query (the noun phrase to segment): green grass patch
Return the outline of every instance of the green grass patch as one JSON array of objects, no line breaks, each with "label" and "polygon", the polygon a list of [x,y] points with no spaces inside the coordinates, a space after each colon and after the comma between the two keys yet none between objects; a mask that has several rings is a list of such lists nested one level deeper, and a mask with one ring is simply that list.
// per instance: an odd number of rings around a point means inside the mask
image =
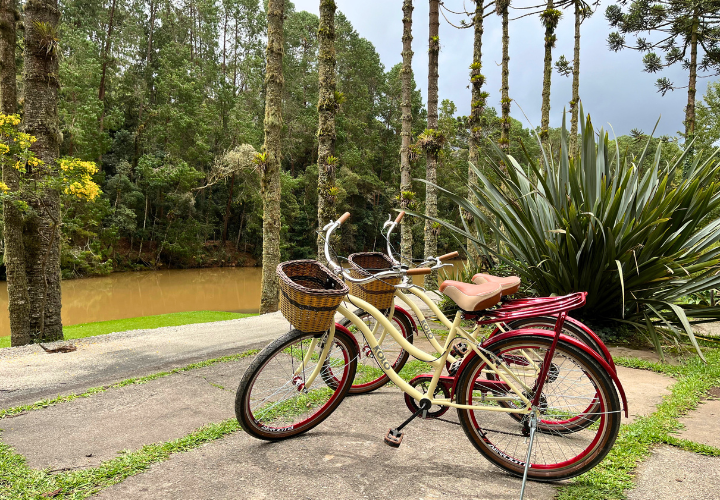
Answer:
[{"label": "green grass patch", "polygon": [[209,442],[217,440],[240,430],[240,426],[234,418],[223,422],[207,425],[182,438],[164,443],[147,445],[137,451],[124,453],[116,458],[103,463],[97,467],[86,470],[52,474],[44,470],[35,470],[28,467],[25,458],[15,453],[8,445],[0,443],[0,500],[14,500],[37,499],[44,497],[81,499],[86,498],[109,486],[120,482],[129,477],[145,471],[153,464],[167,460],[171,454],[189,451]]},{"label": "green grass patch", "polygon": [[213,365],[219,363],[234,361],[258,354],[259,350],[249,350],[242,353],[212,359],[192,364],[165,372],[161,372],[142,377],[126,379],[111,385],[92,388],[80,394],[73,394],[47,399],[30,404],[0,410],[0,420],[12,416],[72,401],[76,399],[88,397],[105,391],[130,385],[138,385],[174,374],[193,370]]},{"label": "green grass patch", "polygon": [[[124,319],[64,326],[63,333],[66,340],[109,334],[110,333],[144,329],[153,329],[163,327],[180,326],[190,324],[197,324],[230,320],[253,316],[257,314],[249,314],[215,311],[193,311]],[[0,348],[10,347],[10,336],[0,337]]]},{"label": "green grass patch", "polygon": [[558,492],[557,500],[621,500],[626,498],[625,491],[634,487],[633,477],[635,469],[649,454],[652,447],[661,444],[676,446],[691,452],[720,457],[720,449],[677,438],[675,432],[681,428],[678,418],[695,408],[710,388],[720,385],[720,351],[714,350],[705,353],[709,363],[704,363],[696,356],[680,366],[665,365],[632,358],[616,358],[617,365],[654,371],[675,377],[677,381],[672,388],[672,392],[658,407],[656,412],[648,416],[639,418],[631,424],[622,426],[618,437],[613,448],[604,461],[591,471],[573,480],[571,484],[561,488]]}]

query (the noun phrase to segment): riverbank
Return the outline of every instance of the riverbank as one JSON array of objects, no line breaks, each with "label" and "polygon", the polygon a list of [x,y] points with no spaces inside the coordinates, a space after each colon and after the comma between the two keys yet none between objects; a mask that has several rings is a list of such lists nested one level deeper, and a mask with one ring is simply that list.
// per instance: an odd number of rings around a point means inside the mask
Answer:
[{"label": "riverbank", "polygon": [[[200,324],[246,318],[257,314],[249,314],[215,311],[194,311],[124,319],[64,326],[63,333],[66,340],[85,338],[119,332],[138,330],[147,330],[165,327],[181,326],[191,324]],[[0,337],[0,348],[10,347],[11,340],[9,336]]]}]

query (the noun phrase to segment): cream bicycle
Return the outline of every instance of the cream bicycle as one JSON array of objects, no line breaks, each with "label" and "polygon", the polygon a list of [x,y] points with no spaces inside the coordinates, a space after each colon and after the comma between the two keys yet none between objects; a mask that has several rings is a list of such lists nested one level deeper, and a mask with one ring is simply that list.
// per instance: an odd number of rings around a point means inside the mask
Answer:
[{"label": "cream bicycle", "polygon": [[[459,325],[462,315],[459,311],[449,325],[449,334],[436,357],[409,343],[383,314],[369,303],[351,295],[339,276],[349,283],[368,283],[374,280],[430,273],[430,268],[388,270],[364,279],[351,277],[331,257],[326,243],[326,255],[332,271],[314,261],[285,262],[278,268],[284,283],[282,309],[296,329],[276,340],[259,353],[243,376],[236,395],[235,408],[237,418],[244,430],[255,437],[267,440],[285,439],[310,430],[330,415],[349,391],[357,368],[358,344],[347,329],[332,322],[335,310],[346,317],[363,335],[380,367],[390,380],[417,403],[417,409],[407,421],[389,432],[385,439],[388,444],[400,446],[402,429],[415,418],[438,407],[455,407],[466,435],[477,449],[493,463],[510,473],[541,481],[552,481],[576,476],[592,468],[606,456],[615,440],[620,426],[620,400],[613,384],[614,375],[596,353],[584,345],[561,334],[562,323],[568,311],[584,300],[562,306],[554,332],[531,329],[513,331],[479,342]],[[339,304],[344,298],[367,313],[410,355],[429,364],[433,371],[425,393],[402,379],[392,367],[373,332],[351,311]],[[437,393],[455,339],[466,341],[469,350],[457,372],[449,395]],[[471,310],[481,306],[483,299],[464,293],[464,307]],[[346,214],[326,227],[327,239],[350,216]],[[414,288],[403,281],[398,288],[415,292]],[[588,421],[591,425],[567,425],[573,421]]]}]

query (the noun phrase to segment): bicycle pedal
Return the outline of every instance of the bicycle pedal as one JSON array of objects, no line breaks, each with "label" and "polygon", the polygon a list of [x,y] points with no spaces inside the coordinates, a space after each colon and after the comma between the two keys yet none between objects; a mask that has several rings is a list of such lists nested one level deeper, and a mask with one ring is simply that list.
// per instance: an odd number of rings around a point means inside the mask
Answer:
[{"label": "bicycle pedal", "polygon": [[463,357],[467,354],[468,350],[468,348],[467,344],[463,342],[459,342],[454,345],[451,351],[451,355],[454,357]]},{"label": "bicycle pedal", "polygon": [[397,448],[401,445],[404,433],[394,429],[389,429],[389,430],[384,439],[384,442],[388,445],[392,447]]}]

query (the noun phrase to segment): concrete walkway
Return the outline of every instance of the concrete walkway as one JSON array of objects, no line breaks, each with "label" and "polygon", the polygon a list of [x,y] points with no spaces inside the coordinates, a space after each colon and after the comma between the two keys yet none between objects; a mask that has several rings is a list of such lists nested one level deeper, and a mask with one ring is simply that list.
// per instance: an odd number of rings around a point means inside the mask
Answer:
[{"label": "concrete walkway", "polygon": [[[140,474],[102,491],[98,497],[112,499],[283,498],[514,499],[519,495],[519,480],[495,468],[478,453],[466,437],[451,410],[445,417],[450,422],[417,420],[409,427],[401,449],[392,449],[383,444],[384,433],[409,415],[398,388],[385,388],[373,394],[346,399],[330,419],[301,437],[277,443],[264,443],[240,432],[185,453],[180,453]],[[29,467],[59,471],[91,468],[118,456],[123,450],[136,451],[146,444],[166,442],[186,435],[199,427],[233,418],[235,389],[251,357],[170,375],[139,385],[131,385],[35,411],[0,420],[1,439],[27,458]],[[48,355],[37,346],[0,350],[0,409],[116,382],[129,377],[147,375],[202,360],[259,348],[290,329],[288,323],[278,314],[225,322],[113,334],[75,341],[77,352]],[[628,396],[631,418],[651,413],[669,391],[674,379],[650,372],[621,368],[617,369]],[[630,498],[664,498],[659,488],[653,497],[644,493],[649,487],[682,487],[681,481],[653,481],[674,463],[676,470],[684,462],[659,448],[640,474],[639,485]],[[704,480],[694,477],[718,460],[691,454],[685,463],[695,465],[688,478],[703,485],[717,477],[709,473]],[[547,500],[555,497],[557,484],[531,483],[525,498]],[[717,418],[715,400],[702,407],[698,423]],[[675,492],[675,498],[720,498],[711,496],[683,496]]]}]

